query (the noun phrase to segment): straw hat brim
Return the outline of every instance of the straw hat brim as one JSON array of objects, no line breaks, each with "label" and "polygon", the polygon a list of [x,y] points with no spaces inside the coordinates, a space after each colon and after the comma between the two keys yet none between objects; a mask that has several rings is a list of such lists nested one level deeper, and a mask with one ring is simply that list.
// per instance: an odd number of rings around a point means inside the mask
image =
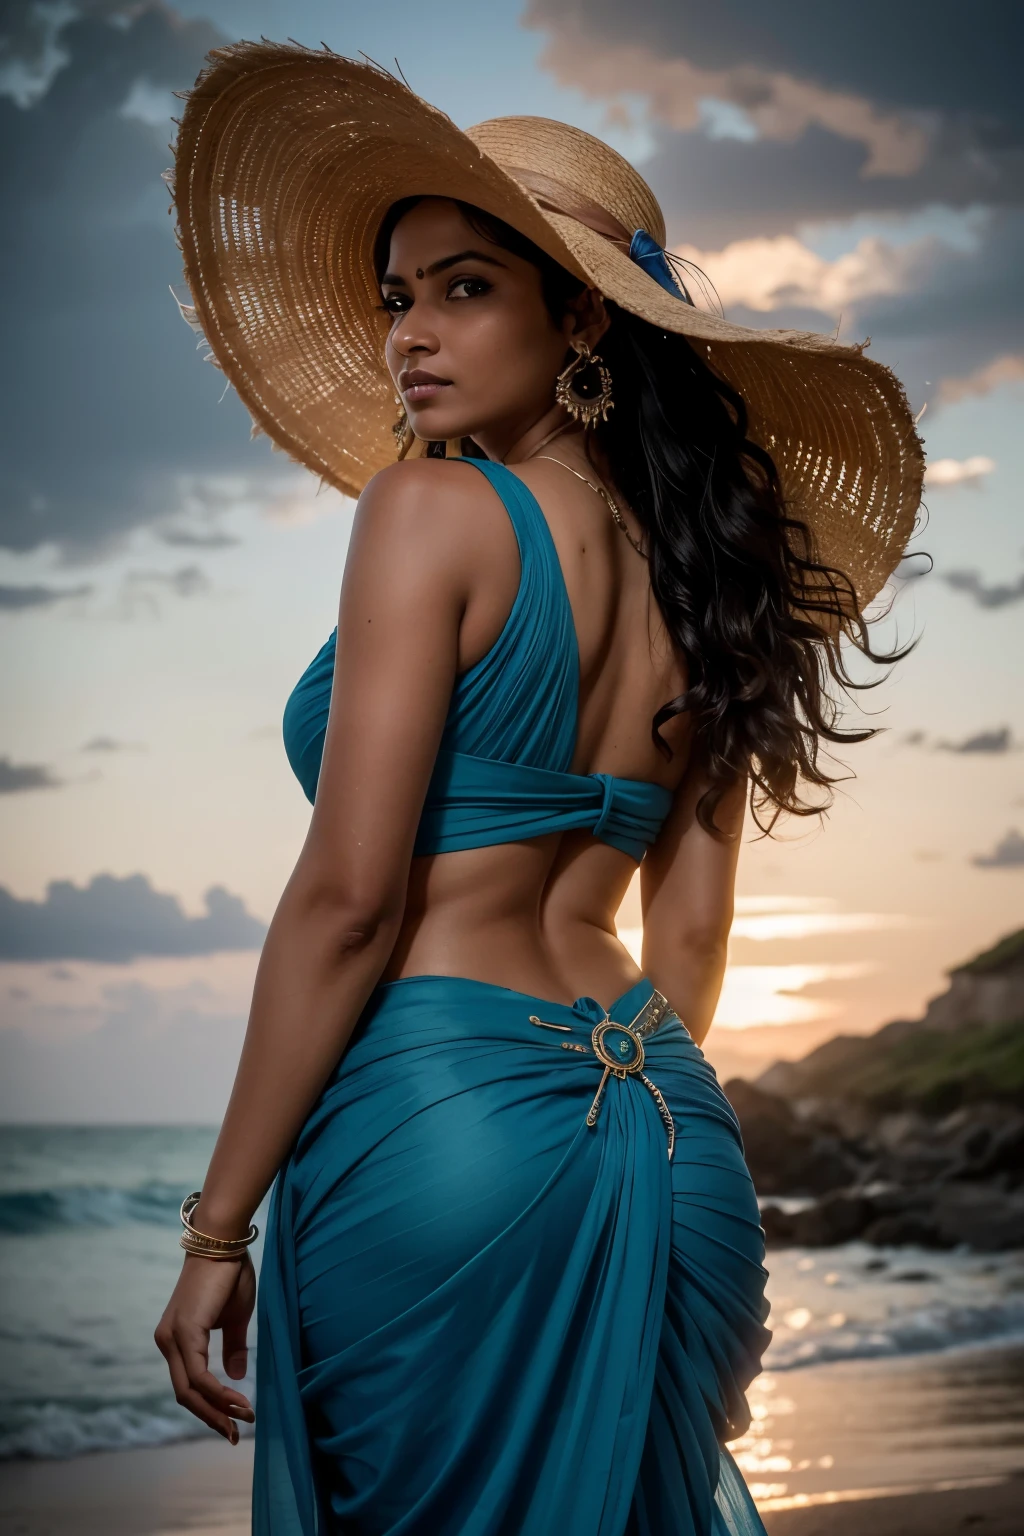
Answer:
[{"label": "straw hat brim", "polygon": [[466,132],[379,66],[293,45],[262,42],[217,49],[187,97],[176,144],[173,186],[181,251],[195,315],[213,354],[261,430],[284,451],[344,493],[357,496],[372,475],[395,459],[395,395],[383,354],[389,319],[382,313],[373,262],[374,238],[390,205],[417,194],[459,198],[503,218],[574,274],[634,315],[691,339],[714,370],[742,394],[749,410],[750,434],[775,460],[790,515],[808,523],[818,560],[846,573],[863,608],[878,592],[900,558],[914,526],[923,481],[923,450],[903,388],[891,371],[855,347],[818,333],[751,329],[676,299],[614,243],[577,219],[542,206],[508,168],[554,173],[582,187],[628,229],[642,227],[663,242],[662,214],[647,184],[622,157],[583,131],[541,118],[494,119]]}]

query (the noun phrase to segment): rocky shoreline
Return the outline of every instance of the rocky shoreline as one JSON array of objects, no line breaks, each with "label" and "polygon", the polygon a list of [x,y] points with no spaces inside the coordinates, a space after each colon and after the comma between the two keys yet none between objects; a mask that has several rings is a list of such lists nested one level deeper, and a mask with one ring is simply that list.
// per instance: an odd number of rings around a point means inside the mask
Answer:
[{"label": "rocky shoreline", "polygon": [[754,1083],[736,1078],[723,1085],[741,1123],[747,1159],[762,1203],[762,1219],[769,1245],[827,1246],[856,1239],[881,1246],[908,1244],[939,1249],[964,1245],[983,1253],[1024,1247],[1024,933],[1023,929],[951,973],[951,988],[930,1004],[922,1020],[894,1022],[870,1036],[838,1036],[797,1062],[777,1062]]}]

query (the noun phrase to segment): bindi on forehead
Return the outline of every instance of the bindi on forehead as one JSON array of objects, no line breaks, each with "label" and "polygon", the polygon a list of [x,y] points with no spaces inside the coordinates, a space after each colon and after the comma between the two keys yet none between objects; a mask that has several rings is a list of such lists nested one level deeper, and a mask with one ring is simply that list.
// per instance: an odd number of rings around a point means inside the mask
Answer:
[{"label": "bindi on forehead", "polygon": [[417,279],[424,279],[424,272],[423,268],[416,268],[416,275]]}]

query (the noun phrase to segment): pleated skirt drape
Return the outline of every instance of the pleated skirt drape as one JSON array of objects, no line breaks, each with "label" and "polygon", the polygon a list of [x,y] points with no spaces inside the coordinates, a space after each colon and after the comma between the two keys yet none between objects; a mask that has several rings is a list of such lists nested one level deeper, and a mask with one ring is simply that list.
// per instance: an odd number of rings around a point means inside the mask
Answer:
[{"label": "pleated skirt drape", "polygon": [[[603,1069],[591,1049],[591,1032],[606,1010],[587,996],[569,1006],[471,979],[424,975],[383,984],[372,994],[346,1054],[323,1090],[273,1188],[259,1287],[253,1534],[261,1536],[762,1536],[764,1527],[724,1442],[743,1433],[750,1421],[744,1394],[767,1344],[763,1233],[736,1118],[703,1054],[671,1011],[645,1040],[646,1070],[676,1122],[675,1150],[669,1161],[665,1116],[638,1076],[610,1079],[595,1126],[585,1123]],[[611,1017],[628,1024],[653,994],[643,979],[609,1007]]]}]

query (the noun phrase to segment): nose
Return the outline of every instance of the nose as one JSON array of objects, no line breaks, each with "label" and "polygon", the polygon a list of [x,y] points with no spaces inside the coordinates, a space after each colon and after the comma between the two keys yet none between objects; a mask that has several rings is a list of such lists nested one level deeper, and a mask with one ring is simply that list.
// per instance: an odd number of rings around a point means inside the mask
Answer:
[{"label": "nose", "polygon": [[426,311],[426,306],[416,303],[410,310],[399,315],[388,337],[388,346],[402,358],[433,356],[439,351],[439,339]]}]

